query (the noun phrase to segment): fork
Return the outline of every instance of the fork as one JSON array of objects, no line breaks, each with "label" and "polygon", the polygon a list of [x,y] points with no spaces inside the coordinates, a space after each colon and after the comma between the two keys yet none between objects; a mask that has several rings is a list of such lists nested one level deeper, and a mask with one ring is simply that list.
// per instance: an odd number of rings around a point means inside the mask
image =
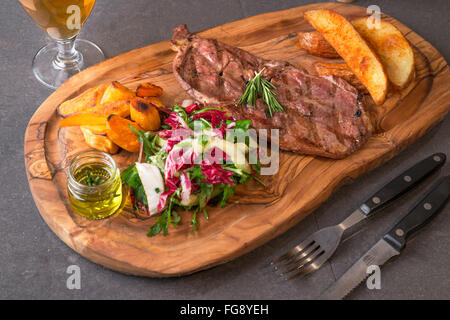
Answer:
[{"label": "fork", "polygon": [[379,190],[344,220],[340,223],[336,225],[320,229],[298,245],[286,253],[271,262],[277,271],[288,280],[300,276],[304,276],[320,268],[333,254],[337,248],[341,240],[344,231],[377,212],[393,200],[402,195],[418,184],[426,177],[443,165],[446,160],[446,155],[442,153],[436,153],[419,162],[399,175]]}]

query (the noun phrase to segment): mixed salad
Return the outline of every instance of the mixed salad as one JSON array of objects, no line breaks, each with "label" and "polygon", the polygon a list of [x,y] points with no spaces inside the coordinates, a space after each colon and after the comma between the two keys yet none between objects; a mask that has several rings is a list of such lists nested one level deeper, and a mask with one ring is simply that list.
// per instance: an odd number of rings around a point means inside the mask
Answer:
[{"label": "mixed salad", "polygon": [[201,109],[199,104],[194,103],[185,108],[176,105],[172,108],[158,109],[166,115],[160,132],[146,132],[130,127],[137,136],[141,145],[141,149],[138,162],[125,169],[122,173],[122,181],[129,187],[131,200],[135,209],[148,216],[158,215],[147,236],[154,236],[160,233],[167,234],[170,226],[176,226],[181,220],[176,210],[192,210],[191,224],[195,233],[198,227],[197,218],[200,213],[208,219],[206,204],[214,202],[221,207],[225,206],[227,201],[234,193],[237,185],[246,183],[252,179],[262,183],[256,176],[261,171],[255,146],[256,142],[248,133],[251,120],[236,120],[218,109],[212,108]]}]

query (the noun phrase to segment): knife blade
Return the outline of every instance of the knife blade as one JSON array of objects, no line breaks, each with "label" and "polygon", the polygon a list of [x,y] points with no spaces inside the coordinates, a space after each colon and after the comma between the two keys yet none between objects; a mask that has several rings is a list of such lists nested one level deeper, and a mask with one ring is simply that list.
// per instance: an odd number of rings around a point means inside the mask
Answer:
[{"label": "knife blade", "polygon": [[400,254],[405,246],[407,238],[422,227],[434,217],[444,206],[449,199],[450,195],[450,176],[446,176],[438,181],[425,196],[418,201],[407,214],[406,213],[396,225],[392,228],[356,262],[334,283],[318,298],[322,300],[333,300],[342,299],[361,283],[368,275],[367,271],[369,266],[374,265],[381,266],[393,257]]}]

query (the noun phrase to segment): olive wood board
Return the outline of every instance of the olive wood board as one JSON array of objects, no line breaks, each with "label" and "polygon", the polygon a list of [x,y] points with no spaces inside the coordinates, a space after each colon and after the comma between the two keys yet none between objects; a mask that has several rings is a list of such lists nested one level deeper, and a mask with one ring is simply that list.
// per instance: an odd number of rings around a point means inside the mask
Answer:
[{"label": "olive wood board", "polygon": [[[381,106],[375,106],[369,96],[364,97],[376,132],[360,150],[342,160],[338,160],[280,152],[280,169],[276,175],[262,177],[266,184],[266,188],[254,182],[239,187],[226,208],[208,207],[209,221],[200,216],[198,233],[192,231],[190,212],[181,212],[182,221],[177,228],[171,228],[167,236],[160,235],[150,238],[146,235],[155,218],[144,218],[127,209],[107,219],[95,221],[85,219],[73,212],[68,204],[66,170],[69,162],[77,152],[89,149],[83,139],[79,128],[59,128],[60,117],[54,112],[60,103],[79,94],[87,89],[107,81],[118,80],[133,90],[141,83],[149,81],[164,88],[163,101],[168,106],[189,98],[172,75],[172,61],[175,55],[168,40],[130,51],[105,61],[83,71],[70,79],[46,99],[32,117],[26,130],[24,151],[27,176],[33,197],[43,219],[62,241],[85,258],[111,269],[128,274],[156,277],[178,276],[188,274],[230,261],[267,242],[299,222],[314,210],[340,187],[392,158],[420,137],[444,117],[450,108],[450,74],[448,64],[436,49],[412,30],[391,17],[383,15],[385,19],[397,26],[411,44],[415,54],[416,79],[402,91],[389,91],[387,101]],[[202,37],[215,38],[223,42],[240,47],[264,58],[284,60],[308,69],[316,59],[297,46],[297,31],[309,31],[313,29],[303,18],[303,13],[309,9],[329,8],[350,18],[366,15],[366,8],[336,3],[322,3],[254,16],[199,32]],[[113,156],[122,170],[137,159],[137,155],[122,151]]]}]

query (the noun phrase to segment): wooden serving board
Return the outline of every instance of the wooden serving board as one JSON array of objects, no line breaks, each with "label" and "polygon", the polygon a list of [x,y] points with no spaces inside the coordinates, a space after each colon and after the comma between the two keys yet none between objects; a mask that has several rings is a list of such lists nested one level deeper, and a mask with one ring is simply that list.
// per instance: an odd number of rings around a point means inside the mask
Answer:
[{"label": "wooden serving board", "polygon": [[[180,102],[187,97],[172,75],[172,61],[175,53],[171,51],[169,40],[122,54],[90,68],[73,77],[52,94],[39,108],[30,121],[25,134],[25,163],[31,191],[42,217],[54,232],[68,245],[81,255],[108,268],[130,274],[163,277],[187,274],[229,261],[267,242],[303,219],[323,202],[338,188],[395,156],[443,118],[450,108],[450,74],[448,65],[436,49],[414,32],[394,19],[383,16],[399,28],[413,46],[416,60],[416,79],[409,87],[399,92],[391,92],[384,106],[377,106],[367,97],[367,106],[377,132],[362,149],[343,160],[334,160],[282,152],[280,156],[280,170],[276,175],[264,177],[267,188],[251,183],[241,187],[226,208],[208,208],[209,220],[201,218],[199,230],[195,235],[192,231],[189,212],[182,213],[182,223],[165,237],[161,235],[151,238],[145,236],[154,219],[145,219],[127,210],[106,220],[92,221],[83,218],[72,212],[68,204],[66,188],[66,170],[68,163],[76,153],[88,149],[78,128],[60,129],[55,109],[61,103],[102,82],[118,80],[134,90],[139,83],[150,81],[164,88],[163,102],[169,105]],[[200,32],[201,36],[215,38],[226,43],[238,46],[264,58],[285,60],[295,65],[311,66],[314,59],[297,46],[296,32],[313,29],[302,17],[305,10],[321,8],[333,9],[349,18],[365,15],[365,8],[326,2],[252,17]],[[122,170],[137,159],[137,155],[121,151],[115,158]]]}]

